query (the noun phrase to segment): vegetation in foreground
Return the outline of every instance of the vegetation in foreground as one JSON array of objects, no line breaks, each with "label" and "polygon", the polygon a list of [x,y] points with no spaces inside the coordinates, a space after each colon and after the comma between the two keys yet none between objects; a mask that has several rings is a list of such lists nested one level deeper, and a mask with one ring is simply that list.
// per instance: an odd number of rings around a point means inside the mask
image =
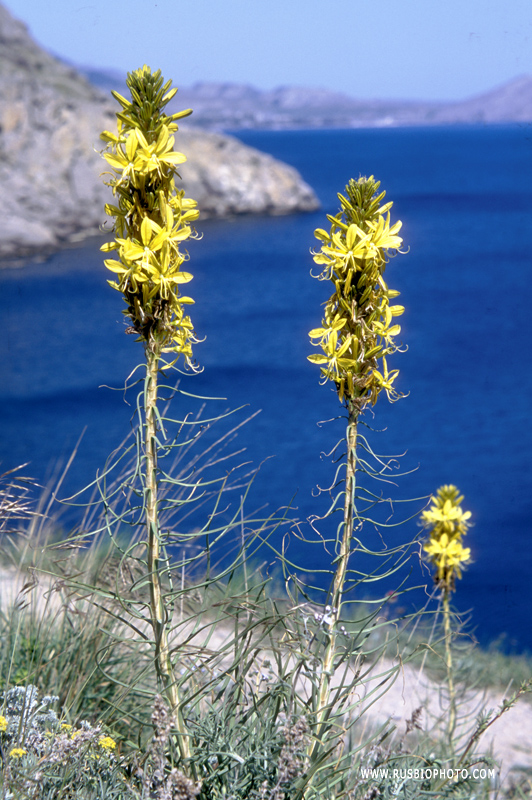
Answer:
[{"label": "vegetation in foreground", "polygon": [[[105,247],[112,285],[123,297],[129,332],[143,345],[145,360],[138,370],[137,427],[85,492],[67,502],[87,507],[83,522],[67,535],[53,541],[47,509],[31,510],[23,481],[9,475],[2,494],[0,519],[7,551],[20,563],[31,561],[30,579],[2,613],[0,748],[2,791],[4,798],[156,798],[160,800],[317,800],[323,798],[495,797],[499,791],[496,765],[482,750],[482,735],[531,688],[527,680],[495,710],[470,719],[462,701],[468,688],[460,679],[461,654],[451,598],[470,553],[463,543],[470,517],[455,486],[441,487],[421,516],[422,531],[405,544],[383,545],[390,530],[419,519],[420,507],[395,522],[387,492],[396,460],[374,453],[363,412],[383,394],[396,401],[396,370],[388,367],[401,328],[393,320],[405,311],[383,277],[389,258],[401,248],[400,222],[391,224],[389,204],[374,177],[349,181],[329,231],[318,228],[320,277],[333,287],[320,326],[309,333],[320,352],[311,356],[346,411],[346,436],[332,450],[338,455],[328,510],[306,523],[292,520],[287,509],[265,519],[244,512],[249,480],[231,465],[230,433],[212,434],[231,415],[192,415],[192,394],[175,385],[174,373],[198,371],[192,352],[198,341],[186,310],[194,301],[180,289],[192,280],[183,244],[195,237],[196,204],[176,188],[177,167],[186,157],[173,149],[179,114],[168,117],[163,109],[176,92],[146,66],[127,77],[131,100],[118,96],[117,131],[103,133],[114,201],[106,206],[116,238]],[[392,685],[406,662],[420,653],[430,653],[442,667],[438,705],[415,709],[403,733],[372,723],[371,707]],[[377,587],[395,581],[394,598],[408,590],[404,571],[419,552],[434,569],[436,605],[395,619],[385,589],[380,600]],[[293,563],[284,543],[289,532],[308,546],[323,547],[324,567],[317,580]],[[265,553],[279,565],[283,592],[277,596],[267,571],[255,566]],[[434,620],[430,637],[419,635],[426,615]],[[509,795],[526,796],[526,781],[509,788]]]},{"label": "vegetation in foreground", "polygon": [[[43,519],[31,519],[4,543],[2,560],[9,575],[23,574],[11,602],[5,602],[0,615],[1,642],[0,685],[3,699],[0,726],[4,797],[39,798],[126,798],[223,796],[239,780],[259,796],[290,797],[290,785],[305,772],[310,730],[306,715],[290,720],[277,709],[291,674],[280,675],[286,650],[295,651],[294,628],[290,629],[288,596],[280,596],[254,575],[230,574],[224,586],[205,587],[203,598],[197,586],[184,586],[183,615],[187,632],[198,607],[204,610],[197,635],[189,639],[187,657],[180,657],[197,692],[202,692],[196,730],[203,735],[201,771],[211,779],[223,768],[220,785],[209,795],[199,789],[202,777],[191,779],[182,769],[167,701],[152,692],[158,678],[148,647],[140,663],[138,650],[129,648],[121,608],[113,601],[103,608],[102,597],[109,591],[119,566],[115,552],[97,544],[64,554]],[[491,720],[462,717],[462,699],[472,697],[471,673],[489,682],[492,654],[453,642],[453,669],[458,729],[455,742],[448,743],[449,697],[442,696],[437,717],[420,708],[404,725],[377,727],[367,698],[364,709],[348,733],[352,785],[346,797],[383,796],[429,796],[527,797],[527,776],[508,778],[502,790],[497,785],[498,766],[480,749],[482,738],[465,761],[468,769],[485,770],[485,780],[421,784],[413,779],[398,792],[367,776],[367,769],[421,770],[423,764],[440,770],[456,763],[474,737]],[[400,621],[362,604],[357,619],[346,619],[346,628],[358,641],[357,686],[386,678],[398,650],[418,668],[425,658],[423,683],[434,686],[446,679],[444,628],[410,634],[411,624],[393,636]],[[516,671],[512,658],[497,654],[509,680],[516,673],[530,674],[530,662],[521,656]],[[318,606],[305,621],[317,633]],[[93,582],[98,575],[94,593],[80,591],[79,584]],[[520,682],[505,687],[509,705]],[[241,630],[249,638],[242,644],[235,640]],[[64,578],[49,576],[60,568]],[[242,693],[237,693],[236,676],[242,684]],[[142,671],[143,681],[131,682]],[[300,692],[306,682],[297,677]],[[308,646],[308,635],[298,646]]]}]

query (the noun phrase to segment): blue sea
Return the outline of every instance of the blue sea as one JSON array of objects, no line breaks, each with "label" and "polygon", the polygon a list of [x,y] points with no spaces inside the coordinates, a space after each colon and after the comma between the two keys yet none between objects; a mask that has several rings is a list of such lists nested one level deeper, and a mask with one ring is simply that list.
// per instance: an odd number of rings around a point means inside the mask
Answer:
[{"label": "blue sea", "polygon": [[[247,460],[262,465],[248,502],[271,510],[293,501],[293,514],[301,519],[325,513],[328,501],[312,489],[332,483],[335,465],[319,454],[329,451],[342,434],[342,420],[319,424],[342,413],[334,392],[319,383],[319,369],[308,362],[308,331],[319,324],[328,286],[310,277],[315,227],[326,227],[325,214],[338,211],[337,194],[351,177],[374,174],[394,203],[392,217],[403,221],[402,235],[409,252],[392,260],[386,273],[390,287],[400,289],[404,312],[401,337],[409,349],[392,357],[390,367],[401,369],[397,385],[408,396],[391,406],[383,395],[367,421],[382,433],[371,434],[375,451],[402,455],[401,470],[409,473],[389,489],[397,500],[430,495],[443,483],[455,483],[465,496],[464,507],[472,510],[474,525],[467,535],[473,558],[454,597],[456,607],[471,612],[471,625],[484,644],[503,635],[507,649],[532,649],[532,531],[531,454],[532,368],[529,346],[532,287],[532,126],[237,133],[243,141],[295,166],[318,195],[323,208],[317,213],[276,217],[248,217],[201,223],[202,240],[191,244],[189,268],[195,278],[186,290],[197,300],[191,311],[196,330],[206,340],[196,346],[196,356],[205,372],[181,385],[188,391],[228,398],[223,408],[247,405],[234,419],[262,410],[238,435]],[[65,494],[86,484],[129,430],[131,411],[120,394],[102,386],[120,386],[142,356],[140,345],[124,333],[121,297],[107,286],[98,240],[88,240],[77,248],[63,250],[40,262],[1,270],[2,324],[0,403],[0,472],[29,461],[24,471],[42,484],[49,482],[85,432],[65,485]],[[291,555],[311,567],[322,566],[323,556],[295,539]],[[392,544],[412,538],[418,530],[414,520],[391,533]],[[406,515],[399,502],[395,513]]]}]

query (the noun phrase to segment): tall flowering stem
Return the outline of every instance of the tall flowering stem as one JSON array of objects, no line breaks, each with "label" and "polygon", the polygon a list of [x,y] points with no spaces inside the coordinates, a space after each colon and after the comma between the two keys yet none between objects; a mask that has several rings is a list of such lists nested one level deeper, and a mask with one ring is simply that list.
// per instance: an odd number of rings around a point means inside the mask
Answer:
[{"label": "tall flowering stem", "polygon": [[195,202],[185,197],[183,190],[176,189],[177,166],[187,159],[173,149],[178,119],[189,114],[190,110],[169,116],[164,113],[164,108],[178,90],[165,83],[160,71],[152,73],[148,66],[128,74],[126,83],[131,95],[130,101],[113,91],[121,109],[117,114],[117,133],[105,131],[100,136],[108,144],[102,155],[112,170],[106,183],[111,187],[116,202],[105,205],[106,212],[113,220],[114,240],[101,248],[115,256],[103,262],[116,277],[108,283],[123,295],[126,306],[124,313],[129,323],[126,333],[136,334],[145,349],[146,373],[143,397],[143,450],[140,470],[144,486],[144,516],[150,596],[150,620],[154,635],[156,670],[177,722],[181,755],[187,759],[190,754],[178,688],[171,659],[169,636],[169,611],[166,607],[162,590],[161,535],[158,511],[159,477],[157,455],[161,416],[158,411],[158,375],[162,368],[173,365],[181,356],[189,370],[196,370],[192,357],[192,345],[196,341],[191,320],[184,309],[194,301],[181,293],[181,287],[194,277],[181,268],[189,256],[180,246],[195,235],[191,224],[199,215]]},{"label": "tall flowering stem", "polygon": [[421,523],[428,533],[428,539],[423,548],[435,570],[434,581],[442,591],[442,605],[444,625],[445,657],[448,689],[449,693],[449,711],[447,731],[448,739],[452,743],[456,722],[456,693],[454,685],[452,643],[453,638],[451,620],[450,597],[456,586],[456,579],[462,578],[462,568],[470,559],[470,548],[463,547],[462,540],[470,526],[471,511],[462,511],[461,504],[464,498],[455,485],[444,485],[438,489],[430,507],[421,514]]},{"label": "tall flowering stem", "polygon": [[400,396],[393,386],[399,370],[388,371],[387,357],[399,349],[394,340],[401,328],[392,321],[403,313],[404,307],[390,303],[400,292],[389,289],[383,276],[389,259],[401,246],[403,240],[397,235],[402,222],[390,223],[391,202],[383,204],[385,192],[379,192],[380,184],[372,177],[350,181],[345,190],[346,196],[339,194],[341,209],[337,215],[328,217],[331,230],[317,229],[314,234],[321,243],[320,250],[313,254],[315,263],[323,267],[319,279],[333,283],[333,292],[326,303],[321,327],[310,330],[310,341],[322,351],[307,358],[320,366],[323,383],[332,382],[348,414],[346,438],[347,450],[343,522],[337,539],[336,566],[331,595],[332,611],[328,625],[328,643],[323,660],[316,713],[317,732],[313,752],[317,746],[328,717],[331,680],[335,669],[337,624],[340,618],[345,584],[354,531],[359,524],[356,506],[357,439],[359,417],[368,404],[374,405],[383,390],[392,402]]}]

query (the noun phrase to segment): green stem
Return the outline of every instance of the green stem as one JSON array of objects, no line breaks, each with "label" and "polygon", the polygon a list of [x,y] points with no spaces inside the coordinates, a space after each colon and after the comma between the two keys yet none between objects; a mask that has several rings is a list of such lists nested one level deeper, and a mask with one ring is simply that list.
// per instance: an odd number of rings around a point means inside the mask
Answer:
[{"label": "green stem", "polygon": [[160,556],[161,542],[158,515],[157,444],[157,386],[160,350],[147,348],[147,378],[145,396],[145,469],[146,491],[145,511],[148,547],[148,566],[150,593],[150,619],[155,641],[155,665],[158,678],[163,687],[175,719],[179,737],[179,747],[182,758],[186,759],[190,757],[189,744],[180,705],[179,691],[174,676],[171,659],[167,625],[167,616],[161,583]]},{"label": "green stem", "polygon": [[340,618],[343,597],[343,593],[352,541],[355,511],[356,459],[358,412],[354,406],[350,403],[346,438],[347,442],[347,455],[343,526],[342,537],[336,561],[336,568],[331,596],[331,621],[328,626],[328,642],[322,665],[316,713],[317,725],[316,736],[309,755],[311,761],[320,745],[320,741],[330,710],[330,700],[331,680],[334,674],[334,664],[336,653],[336,631],[337,623]]},{"label": "green stem", "polygon": [[449,589],[445,586],[443,597],[444,632],[445,642],[445,657],[447,676],[447,680],[449,695],[449,713],[447,731],[448,738],[450,746],[452,746],[454,733],[456,722],[456,697],[453,672],[452,641],[451,614],[450,607],[450,594]]}]

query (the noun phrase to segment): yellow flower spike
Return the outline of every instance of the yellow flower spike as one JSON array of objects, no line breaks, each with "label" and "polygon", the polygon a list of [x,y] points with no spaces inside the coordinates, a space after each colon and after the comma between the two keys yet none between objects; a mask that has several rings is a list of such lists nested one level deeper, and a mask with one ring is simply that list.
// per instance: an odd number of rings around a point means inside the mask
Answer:
[{"label": "yellow flower spike", "polygon": [[6,717],[2,715],[0,715],[0,732],[5,732],[7,729],[8,723]]},{"label": "yellow flower spike", "polygon": [[430,557],[430,561],[436,568],[435,580],[437,584],[441,586],[448,592],[454,589],[455,579],[462,577],[462,568],[470,559],[472,550],[463,546],[462,539],[470,525],[471,511],[464,512],[459,504],[463,501],[463,497],[454,485],[446,485],[439,488],[436,495],[432,500],[432,505],[421,514],[421,524],[428,531],[429,541],[424,544],[423,550]]},{"label": "yellow flower spike", "polygon": [[400,293],[389,289],[383,277],[386,264],[394,250],[398,251],[402,243],[401,237],[397,235],[401,227],[401,222],[390,223],[390,203],[380,204],[386,193],[379,193],[379,183],[372,177],[351,181],[346,187],[346,196],[338,195],[342,208],[339,214],[327,217],[331,224],[330,233],[319,227],[314,233],[321,245],[320,250],[313,253],[314,262],[324,268],[318,279],[332,281],[335,290],[327,302],[321,328],[315,328],[309,334],[313,344],[324,352],[307,357],[310,361],[321,365],[322,379],[334,381],[341,401],[361,411],[368,403],[375,403],[381,390],[385,390],[390,401],[394,401],[401,396],[392,386],[399,370],[388,371],[386,362],[379,368],[379,360],[398,350],[393,338],[400,333],[400,326],[392,323],[392,318],[405,312],[403,306],[390,306],[389,301]]},{"label": "yellow flower spike", "polygon": [[[159,71],[152,73],[149,67],[145,67],[129,74],[126,82],[131,94],[131,101],[113,92],[121,107],[117,115],[117,134],[105,130],[101,136],[107,147],[102,155],[112,169],[111,177],[107,182],[117,200],[106,205],[106,214],[114,219],[115,241],[102,246],[104,252],[115,251],[115,257],[104,260],[106,267],[117,276],[116,281],[109,281],[110,285],[122,293],[126,304],[125,314],[129,319],[132,327],[152,351],[182,353],[189,368],[193,369],[191,342],[196,341],[190,321],[183,313],[184,300],[179,293],[179,286],[192,280],[192,273],[180,270],[188,255],[180,250],[182,243],[196,235],[190,225],[199,215],[196,203],[175,186],[178,165],[186,161],[185,154],[174,151],[175,138],[173,134],[179,129],[175,119],[188,115],[189,111],[168,117],[163,109],[176,90],[170,90],[171,82],[165,84]],[[194,301],[186,298],[186,305]]]}]

